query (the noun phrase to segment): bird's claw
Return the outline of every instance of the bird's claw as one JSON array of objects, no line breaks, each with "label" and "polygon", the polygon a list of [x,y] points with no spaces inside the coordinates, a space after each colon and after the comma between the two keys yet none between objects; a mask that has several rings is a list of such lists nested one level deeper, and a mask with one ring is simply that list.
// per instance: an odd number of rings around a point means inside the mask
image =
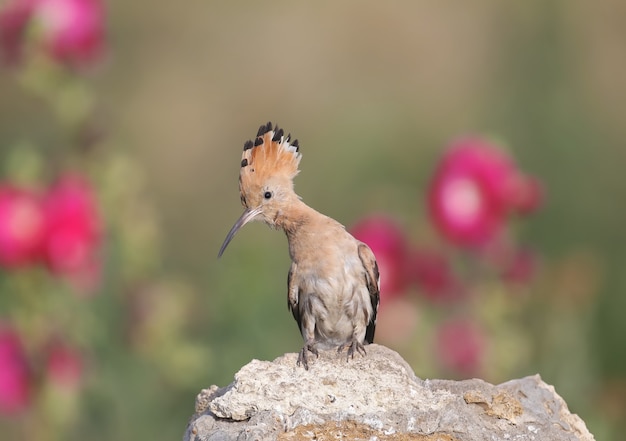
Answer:
[{"label": "bird's claw", "polygon": [[[353,339],[348,348],[346,360],[347,362],[351,357],[353,360],[355,352],[356,352],[364,356],[366,355],[366,351],[363,344]],[[338,347],[337,353],[341,353],[347,345],[347,342]]]},{"label": "bird's claw", "polygon": [[317,349],[311,344],[305,344],[301,351],[300,350],[297,362],[297,366],[301,366],[301,365],[306,369],[304,370],[308,370],[308,361],[307,352],[311,352],[312,353],[317,357],[319,358],[319,353]]}]

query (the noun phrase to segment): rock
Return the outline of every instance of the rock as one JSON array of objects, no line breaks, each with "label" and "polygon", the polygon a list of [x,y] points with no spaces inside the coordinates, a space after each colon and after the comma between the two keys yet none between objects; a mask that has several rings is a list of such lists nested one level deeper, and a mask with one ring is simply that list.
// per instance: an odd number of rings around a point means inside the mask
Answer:
[{"label": "rock", "polygon": [[253,360],[238,372],[233,383],[223,388],[213,386],[200,392],[196,400],[196,412],[190,420],[184,437],[184,441],[245,440],[354,439],[451,441],[456,440],[589,440],[595,439],[578,416],[570,413],[564,400],[537,375],[511,381],[495,386],[478,379],[460,381],[419,379],[399,354],[381,345],[366,345],[367,356],[358,355],[346,362],[345,355],[330,351],[320,352],[319,358],[311,358],[309,371],[296,366],[297,354],[288,353],[272,362]]}]

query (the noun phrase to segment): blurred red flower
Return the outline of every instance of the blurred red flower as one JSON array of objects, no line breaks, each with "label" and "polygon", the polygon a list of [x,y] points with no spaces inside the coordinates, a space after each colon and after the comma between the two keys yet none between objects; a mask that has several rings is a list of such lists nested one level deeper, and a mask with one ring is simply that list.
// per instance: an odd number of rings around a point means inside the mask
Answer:
[{"label": "blurred red flower", "polygon": [[516,249],[509,254],[508,259],[502,259],[505,263],[504,267],[502,271],[502,276],[505,281],[518,284],[526,284],[530,282],[537,273],[539,264],[539,258],[534,252],[528,249]]},{"label": "blurred red flower", "polygon": [[382,298],[395,296],[404,292],[408,282],[406,272],[407,258],[408,254],[407,247],[407,239],[401,227],[392,219],[383,215],[376,215],[363,219],[350,229],[351,234],[357,239],[367,244],[375,254],[380,274],[380,290]]},{"label": "blurred red flower", "polygon": [[538,209],[543,201],[544,194],[542,184],[535,178],[519,172],[512,176],[508,184],[509,188],[508,201],[510,209],[517,214],[526,215],[531,213]]},{"label": "blurred red flower", "polygon": [[510,212],[528,213],[538,206],[541,194],[538,182],[520,173],[512,159],[495,145],[478,138],[466,138],[453,143],[445,154],[436,171],[429,188],[428,205],[431,218],[441,234],[454,244],[466,247],[479,247],[493,241],[504,226]]},{"label": "blurred red flower", "polygon": [[41,250],[41,241],[44,229],[44,219],[40,198],[34,193],[24,189],[20,189],[8,184],[0,184],[0,265],[13,268],[29,264],[37,259]]},{"label": "blurred red flower", "polygon": [[452,319],[441,324],[436,333],[436,352],[440,363],[446,369],[455,372],[464,376],[470,376],[479,375],[481,370],[482,364],[486,349],[486,338],[484,334],[477,324],[468,319]]},{"label": "blurred red flower", "polygon": [[20,339],[17,333],[9,327],[0,323],[0,414],[9,415],[17,413],[26,409],[30,402],[30,398],[31,380],[25,353]]},{"label": "blurred red flower", "polygon": [[5,61],[10,64],[19,61],[22,51],[22,41],[27,27],[32,15],[33,6],[36,0],[15,0],[6,2],[0,12],[0,54]]},{"label": "blurred red flower", "polygon": [[43,249],[44,257],[50,269],[55,273],[66,276],[81,283],[86,279],[97,278],[99,266],[98,253],[101,240],[101,222],[93,190],[85,180],[77,176],[65,175],[48,191],[43,204],[46,222]]},{"label": "blurred red flower", "polygon": [[[104,43],[104,8],[102,0],[13,0],[0,11],[0,45],[5,59],[9,62],[18,61],[25,44],[24,38],[28,35],[34,35],[35,39],[52,58],[63,63],[74,64],[83,64],[95,61],[102,54]],[[26,32],[31,25],[36,32]]]},{"label": "blurred red flower", "polygon": [[408,265],[408,276],[411,282],[417,286],[421,294],[430,300],[436,302],[441,302],[457,300],[463,295],[463,287],[461,283],[454,273],[449,259],[443,254],[435,251],[420,249],[412,252],[409,258]]},{"label": "blurred red flower", "polygon": [[47,357],[45,365],[46,378],[55,385],[70,390],[78,389],[82,380],[84,369],[84,363],[82,355],[78,349],[60,340],[56,340],[49,345],[47,349]]}]

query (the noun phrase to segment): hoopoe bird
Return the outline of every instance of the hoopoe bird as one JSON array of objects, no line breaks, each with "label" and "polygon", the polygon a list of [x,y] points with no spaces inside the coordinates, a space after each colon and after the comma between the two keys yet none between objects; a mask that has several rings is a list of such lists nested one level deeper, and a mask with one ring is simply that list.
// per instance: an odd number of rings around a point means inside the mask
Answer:
[{"label": "hoopoe bird", "polygon": [[379,301],[379,272],[374,254],[366,244],[355,239],[341,224],[306,205],[294,191],[293,180],[299,172],[298,166],[301,159],[298,140],[290,141],[291,136],[269,122],[259,128],[256,139],[244,143],[239,179],[241,201],[245,209],[227,235],[218,253],[219,258],[239,229],[252,220],[261,220],[271,227],[284,230],[288,240],[291,265],[288,275],[288,307],[300,328],[304,343],[296,364],[308,370],[308,351],[318,357],[318,349],[338,348],[338,354],[347,348],[347,359],[353,358],[355,352],[366,356],[364,345],[373,342]]}]

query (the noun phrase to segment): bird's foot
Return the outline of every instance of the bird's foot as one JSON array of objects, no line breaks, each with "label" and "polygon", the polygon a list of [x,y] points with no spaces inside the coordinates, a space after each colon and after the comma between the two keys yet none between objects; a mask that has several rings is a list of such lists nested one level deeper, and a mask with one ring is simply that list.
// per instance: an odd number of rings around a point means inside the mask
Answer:
[{"label": "bird's foot", "polygon": [[302,349],[299,353],[297,362],[297,366],[302,365],[308,371],[308,361],[307,352],[311,352],[317,357],[319,357],[319,352],[312,343],[306,343]]},{"label": "bird's foot", "polygon": [[353,360],[355,352],[356,352],[364,356],[366,355],[366,351],[363,344],[355,339],[353,339],[348,346],[348,343],[345,343],[339,346],[337,352],[341,353],[344,349],[347,345],[348,347],[346,361],[348,361],[351,357]]}]

